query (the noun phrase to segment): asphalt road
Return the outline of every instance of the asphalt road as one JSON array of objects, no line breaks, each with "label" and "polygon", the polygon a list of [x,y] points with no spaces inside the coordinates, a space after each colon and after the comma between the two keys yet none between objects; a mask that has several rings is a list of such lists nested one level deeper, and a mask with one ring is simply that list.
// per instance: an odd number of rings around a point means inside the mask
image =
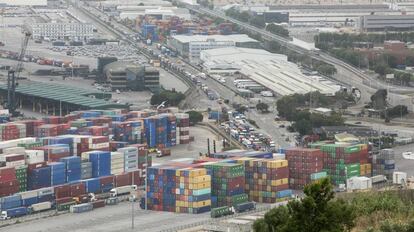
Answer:
[{"label": "asphalt road", "polygon": [[109,206],[80,214],[65,214],[53,217],[45,218],[25,223],[21,223],[1,228],[0,231],[9,232],[25,232],[29,231],[34,232],[89,232],[94,231],[111,232],[120,231],[118,232],[130,231],[151,232],[165,230],[172,227],[189,224],[206,220],[210,217],[209,213],[201,214],[182,214],[165,212],[151,211],[147,211],[139,209],[139,204],[135,203],[135,215],[134,219],[135,227],[133,230],[131,217],[132,207],[130,202],[125,202],[114,206]]}]

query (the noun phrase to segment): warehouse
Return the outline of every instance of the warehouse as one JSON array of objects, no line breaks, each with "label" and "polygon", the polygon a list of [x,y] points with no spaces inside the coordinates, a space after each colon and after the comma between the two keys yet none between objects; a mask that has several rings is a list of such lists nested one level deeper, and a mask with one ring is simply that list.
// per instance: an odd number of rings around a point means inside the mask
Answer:
[{"label": "warehouse", "polygon": [[[99,109],[122,108],[127,108],[127,105],[113,103],[103,99],[108,99],[112,98],[110,93],[99,92],[65,86],[35,82],[21,82],[16,88],[16,99],[18,108],[28,108],[33,110],[31,111],[55,115],[66,114],[73,110],[88,109]],[[7,98],[7,85],[0,85],[0,99],[3,103]]]},{"label": "warehouse", "polygon": [[122,19],[128,18],[129,19],[135,20],[137,17],[142,16],[149,16],[153,17],[157,19],[164,20],[169,19],[169,18],[174,16],[185,19],[185,20],[189,20],[191,19],[191,15],[188,9],[179,8],[175,7],[170,7],[148,6],[138,6],[138,7],[131,8],[133,7],[125,8],[116,8],[120,11],[119,16]]},{"label": "warehouse", "polygon": [[33,39],[69,40],[82,41],[86,41],[93,38],[93,34],[94,26],[88,23],[36,23],[32,24],[27,24],[28,28],[32,31]]},{"label": "warehouse", "polygon": [[107,81],[111,83],[113,90],[131,90],[138,91],[149,90],[155,93],[159,92],[160,88],[159,81],[159,71],[155,69],[150,67],[140,66],[135,65],[128,62],[117,61],[106,65],[103,70],[104,75]]},{"label": "warehouse", "polygon": [[210,49],[228,47],[235,47],[256,48],[260,48],[260,42],[251,38],[244,34],[234,34],[232,35],[191,35],[193,36],[185,35],[176,35],[171,38],[168,42],[170,46],[174,48],[181,56],[187,57],[193,62],[197,62],[200,56],[201,51]]},{"label": "warehouse", "polygon": [[203,68],[210,74],[230,75],[239,72],[244,77],[249,78],[267,88],[276,94],[284,96],[297,93],[302,94],[313,91],[318,91],[323,94],[331,96],[340,90],[340,86],[326,80],[319,76],[307,76],[303,74],[296,64],[287,61],[286,55],[268,53],[266,50],[242,48],[224,48],[202,51],[200,57]]},{"label": "warehouse", "polygon": [[395,31],[404,30],[409,30],[413,28],[414,24],[414,15],[369,15],[360,17],[359,26],[360,30],[365,31],[382,31],[386,30],[390,31],[397,30]]}]

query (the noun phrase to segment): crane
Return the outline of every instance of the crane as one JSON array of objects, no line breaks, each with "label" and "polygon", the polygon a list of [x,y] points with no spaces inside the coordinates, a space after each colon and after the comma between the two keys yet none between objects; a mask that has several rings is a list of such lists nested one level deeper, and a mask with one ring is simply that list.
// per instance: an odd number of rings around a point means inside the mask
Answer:
[{"label": "crane", "polygon": [[12,116],[18,116],[19,114],[16,110],[16,103],[15,94],[16,86],[18,85],[17,81],[19,78],[23,65],[23,61],[26,51],[29,40],[32,34],[29,30],[25,29],[24,30],[24,37],[19,55],[17,60],[18,62],[15,70],[9,70],[7,80],[7,106],[6,106]]}]

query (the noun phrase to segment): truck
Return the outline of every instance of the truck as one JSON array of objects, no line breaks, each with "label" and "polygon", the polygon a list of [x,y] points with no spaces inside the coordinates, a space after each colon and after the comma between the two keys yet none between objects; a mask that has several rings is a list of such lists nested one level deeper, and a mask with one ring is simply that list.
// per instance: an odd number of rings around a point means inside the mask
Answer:
[{"label": "truck", "polygon": [[129,195],[133,192],[137,190],[137,185],[127,185],[129,186],[124,186],[111,189],[110,191],[111,197],[115,197],[125,195]]},{"label": "truck", "polygon": [[26,207],[19,207],[17,208],[9,209],[2,211],[1,210],[0,220],[7,220],[12,218],[17,217],[23,216],[28,214],[28,211]]},{"label": "truck", "polygon": [[171,156],[171,150],[169,149],[164,149],[166,148],[162,149],[161,149],[157,151],[157,153],[156,157],[160,157]]},{"label": "truck", "polygon": [[238,213],[244,212],[256,209],[256,204],[253,202],[244,202],[246,203],[237,204],[234,208],[234,210]]},{"label": "truck", "polygon": [[234,214],[234,209],[232,207],[224,206],[222,207],[220,207],[211,209],[211,217],[214,218],[218,218],[220,217]]},{"label": "truck", "polygon": [[33,204],[29,207],[28,208],[28,212],[31,213],[35,213],[48,210],[52,208],[52,203],[48,201],[47,202],[43,202],[35,204]]},{"label": "truck", "polygon": [[207,75],[204,73],[202,72],[198,74],[199,77],[203,79],[207,79]]}]

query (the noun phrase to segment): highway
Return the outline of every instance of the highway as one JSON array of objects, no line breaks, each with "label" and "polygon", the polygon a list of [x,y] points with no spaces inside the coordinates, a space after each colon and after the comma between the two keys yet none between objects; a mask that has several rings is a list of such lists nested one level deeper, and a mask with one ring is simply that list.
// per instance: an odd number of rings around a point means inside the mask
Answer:
[{"label": "highway", "polygon": [[[337,79],[353,86],[361,90],[361,103],[369,101],[370,96],[377,90],[372,87],[379,87],[384,88],[384,85],[376,86],[378,85],[373,85],[369,86],[370,81],[372,84],[372,79],[361,70],[351,65],[324,52],[308,50],[297,45],[293,44],[291,40],[271,33],[263,29],[258,28],[227,16],[222,12],[215,11],[199,6],[186,5],[187,8],[195,12],[202,14],[206,14],[229,21],[250,31],[261,34],[263,38],[269,39],[277,41],[288,48],[294,51],[302,54],[306,54],[315,59],[334,65],[338,70],[339,75],[336,76]],[[391,105],[396,105],[400,104],[405,105],[411,110],[414,110],[414,101],[412,97],[394,93],[390,93],[389,96],[389,101]]]}]

